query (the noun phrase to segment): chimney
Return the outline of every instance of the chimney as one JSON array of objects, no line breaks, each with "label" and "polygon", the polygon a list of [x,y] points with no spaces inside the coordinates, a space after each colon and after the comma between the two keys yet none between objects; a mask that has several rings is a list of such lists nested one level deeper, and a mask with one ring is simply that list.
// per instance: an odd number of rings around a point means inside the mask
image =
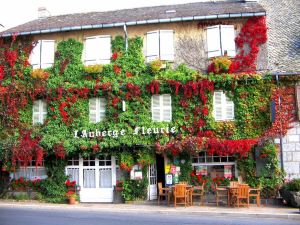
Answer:
[{"label": "chimney", "polygon": [[38,19],[46,18],[46,17],[50,16],[50,12],[45,8],[47,7],[38,7]]}]

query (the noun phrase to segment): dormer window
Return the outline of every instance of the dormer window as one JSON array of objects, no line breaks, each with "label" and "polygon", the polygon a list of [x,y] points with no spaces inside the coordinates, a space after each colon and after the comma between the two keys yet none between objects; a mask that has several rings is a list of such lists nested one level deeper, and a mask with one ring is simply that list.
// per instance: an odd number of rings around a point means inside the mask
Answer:
[{"label": "dormer window", "polygon": [[236,53],[235,46],[235,35],[234,26],[232,25],[216,25],[218,26],[214,26],[208,27],[206,28],[207,38],[207,48],[208,58],[227,55],[230,57],[235,57]]},{"label": "dormer window", "polygon": [[53,40],[39,40],[34,47],[30,55],[30,57],[29,59],[33,69],[43,69],[51,67],[54,63],[55,43],[55,41]]}]

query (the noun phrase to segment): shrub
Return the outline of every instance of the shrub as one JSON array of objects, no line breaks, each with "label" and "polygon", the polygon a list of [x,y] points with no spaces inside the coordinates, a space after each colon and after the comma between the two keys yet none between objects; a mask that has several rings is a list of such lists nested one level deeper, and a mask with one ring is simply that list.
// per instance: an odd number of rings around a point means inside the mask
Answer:
[{"label": "shrub", "polygon": [[299,192],[300,190],[300,179],[293,179],[293,180],[285,184],[284,187],[286,190],[291,191]]}]

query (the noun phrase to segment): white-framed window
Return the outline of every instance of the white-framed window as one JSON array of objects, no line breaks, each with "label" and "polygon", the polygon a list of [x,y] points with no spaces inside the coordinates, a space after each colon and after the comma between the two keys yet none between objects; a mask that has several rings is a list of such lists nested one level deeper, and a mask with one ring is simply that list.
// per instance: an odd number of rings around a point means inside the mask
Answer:
[{"label": "white-framed window", "polygon": [[236,53],[235,46],[235,33],[234,26],[232,25],[218,25],[214,26],[211,26],[206,28],[207,40],[207,48],[208,58],[219,56],[223,56],[226,54],[230,57],[235,57]]},{"label": "white-framed window", "polygon": [[91,98],[89,101],[89,114],[90,122],[93,123],[97,123],[101,121],[105,118],[106,106],[106,99],[104,98]]},{"label": "white-framed window", "polygon": [[147,46],[146,52],[146,56],[147,62],[154,61],[152,60],[158,59],[162,60],[173,61],[174,59],[174,31],[172,30],[159,30],[155,31],[147,32],[146,37],[147,41],[146,48]]},{"label": "white-framed window", "polygon": [[234,103],[227,97],[223,91],[216,91],[214,92],[213,101],[213,113],[215,120],[219,121],[232,120],[234,119]]},{"label": "white-framed window", "polygon": [[84,63],[85,65],[104,64],[108,64],[110,63],[111,53],[111,36],[107,35],[99,35],[101,36],[97,36],[87,37],[85,38],[84,49]]},{"label": "white-framed window", "polygon": [[45,101],[41,100],[37,100],[33,102],[33,125],[38,124],[44,124],[47,114],[47,103]]},{"label": "white-framed window", "polygon": [[18,162],[18,166],[16,171],[12,173],[10,173],[10,177],[13,179],[19,179],[22,177],[27,180],[46,179],[47,177],[47,171],[45,166],[44,165],[44,161],[42,161],[42,165],[38,166],[36,166],[36,162],[35,160],[31,160],[28,165],[24,166],[21,160]]},{"label": "white-framed window", "polygon": [[43,69],[51,67],[54,63],[55,47],[55,41],[53,40],[39,40],[36,45],[33,49],[29,58],[31,66],[32,64],[33,69]]},{"label": "white-framed window", "polygon": [[152,116],[152,120],[158,122],[163,122],[161,121],[169,122],[172,120],[172,116],[171,95],[169,94],[165,94],[161,95],[153,95],[152,98],[151,102]]}]

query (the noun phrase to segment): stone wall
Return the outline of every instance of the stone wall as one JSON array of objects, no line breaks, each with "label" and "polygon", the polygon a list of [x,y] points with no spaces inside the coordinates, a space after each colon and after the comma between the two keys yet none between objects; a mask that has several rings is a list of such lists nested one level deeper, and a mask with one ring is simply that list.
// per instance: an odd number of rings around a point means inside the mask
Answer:
[{"label": "stone wall", "polygon": [[[286,173],[286,178],[291,179],[296,178],[300,178],[300,123],[296,122],[292,124],[292,128],[290,129],[285,137],[284,136],[282,140],[283,146],[283,159],[284,169]],[[279,139],[274,140],[279,144]]]}]

